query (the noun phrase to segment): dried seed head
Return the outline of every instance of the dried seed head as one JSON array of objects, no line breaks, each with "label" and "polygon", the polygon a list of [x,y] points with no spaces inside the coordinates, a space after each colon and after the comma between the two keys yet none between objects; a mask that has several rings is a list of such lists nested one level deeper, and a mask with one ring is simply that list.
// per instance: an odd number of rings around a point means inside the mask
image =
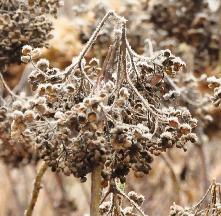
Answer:
[{"label": "dried seed head", "polygon": [[[33,6],[28,5],[29,0],[19,1],[13,1],[15,0],[9,2],[5,1],[1,1],[0,5],[1,15],[0,19],[1,21],[1,29],[4,29],[5,34],[0,34],[0,56],[5,56],[1,60],[0,68],[3,69],[10,64],[23,62],[28,63],[30,60],[30,56],[33,50],[32,47],[42,47],[47,44],[47,40],[51,37],[50,32],[52,29],[52,22],[48,19],[47,14],[53,13],[55,16],[58,4],[53,4],[58,0],[52,1],[47,1],[47,5],[42,6],[39,2],[44,2],[42,1],[34,1]],[[25,45],[28,43],[30,45]],[[21,52],[23,56],[21,57]],[[7,35],[7,37],[4,36]]]},{"label": "dried seed head", "polygon": [[78,120],[80,124],[85,124],[87,120],[87,118],[85,114],[83,113],[79,113],[78,116]]},{"label": "dried seed head", "polygon": [[35,60],[39,58],[40,58],[41,54],[41,49],[40,48],[36,48],[31,51],[31,56],[33,60]]},{"label": "dried seed head", "polygon": [[123,213],[125,216],[129,216],[133,215],[133,207],[127,207],[123,209]]},{"label": "dried seed head", "polygon": [[37,111],[42,114],[44,114],[47,110],[47,108],[45,104],[36,104],[35,107],[36,111]]},{"label": "dried seed head", "polygon": [[23,119],[23,113],[20,111],[17,110],[13,112],[13,119],[16,121],[21,122]]},{"label": "dried seed head", "polygon": [[49,67],[49,61],[46,59],[41,59],[37,62],[36,66],[37,68],[45,72]]},{"label": "dried seed head", "polygon": [[35,117],[35,113],[31,110],[26,110],[24,113],[24,121],[31,122],[33,121]]},{"label": "dried seed head", "polygon": [[32,50],[32,47],[29,45],[24,45],[22,48],[22,54],[25,56],[29,55]]},{"label": "dried seed head", "polygon": [[130,191],[128,194],[129,198],[133,200],[136,204],[140,206],[140,204],[141,206],[144,201],[144,196],[143,195],[139,195],[135,192],[134,191]]},{"label": "dried seed head", "polygon": [[12,107],[12,108],[14,111],[17,110],[21,111],[21,110],[23,106],[22,102],[19,100],[17,100],[13,102]]},{"label": "dried seed head", "polygon": [[111,205],[111,203],[109,202],[103,202],[99,207],[100,214],[103,215],[104,215],[108,212]]},{"label": "dried seed head", "polygon": [[123,87],[124,88],[121,88],[119,92],[120,96],[126,99],[130,98],[129,97],[129,93],[127,88]]},{"label": "dried seed head", "polygon": [[88,121],[91,122],[96,122],[97,120],[97,116],[96,112],[89,112],[88,115]]},{"label": "dried seed head", "polygon": [[170,117],[168,120],[170,126],[174,128],[178,128],[179,126],[179,122],[177,117]]},{"label": "dried seed head", "polygon": [[21,56],[21,61],[25,63],[27,63],[31,61],[31,57],[29,56]]},{"label": "dried seed head", "polygon": [[192,118],[189,123],[191,124],[189,125],[193,128],[197,127],[197,122],[199,121],[195,118]]},{"label": "dried seed head", "polygon": [[62,119],[64,117],[64,113],[60,111],[57,111],[54,116],[55,119]]},{"label": "dried seed head", "polygon": [[181,133],[183,134],[187,134],[191,132],[191,126],[189,124],[185,123],[183,124],[181,124],[179,128]]}]

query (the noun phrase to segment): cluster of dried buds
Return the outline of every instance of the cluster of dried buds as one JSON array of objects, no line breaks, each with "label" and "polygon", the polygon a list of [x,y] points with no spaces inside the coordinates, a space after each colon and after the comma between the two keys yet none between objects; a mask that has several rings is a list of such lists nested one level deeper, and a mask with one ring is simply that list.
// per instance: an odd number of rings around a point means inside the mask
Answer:
[{"label": "cluster of dried buds", "polygon": [[168,0],[166,1],[158,1],[150,10],[150,21],[154,24],[156,28],[164,31],[166,37],[176,39],[180,43],[184,42],[191,45],[195,49],[194,54],[195,62],[195,69],[200,71],[209,65],[212,65],[218,61],[219,55],[220,40],[219,25],[219,16],[214,12],[212,12],[208,5],[208,2],[204,0],[190,1],[192,0],[171,0],[173,1]]},{"label": "cluster of dried buds", "polygon": [[0,29],[1,33],[0,38],[0,69],[4,69],[5,66],[11,63],[20,63],[21,49],[23,45],[28,44],[32,45],[34,47],[41,47],[46,46],[46,41],[52,37],[50,33],[52,29],[52,23],[47,15],[56,15],[58,6],[58,1],[54,0],[40,1],[42,0],[35,1],[21,0],[23,1],[11,0],[2,0],[0,4]]},{"label": "cluster of dried buds", "polygon": [[214,94],[212,98],[211,98],[213,103],[214,103],[215,106],[220,106],[221,102],[221,78],[217,78],[214,76],[210,77],[207,80],[209,88],[215,89],[214,90]]},{"label": "cluster of dried buds", "polygon": [[[12,125],[12,133],[17,134],[16,139],[19,140],[19,135],[33,141],[38,150],[40,157],[55,171],[60,171],[67,175],[72,174],[85,182],[86,175],[98,166],[103,166],[102,175],[105,183],[112,179],[119,178],[121,182],[125,182],[125,178],[131,168],[138,177],[149,173],[154,154],[156,156],[170,148],[175,147],[186,150],[186,144],[197,142],[197,136],[192,132],[197,122],[186,109],[178,105],[172,107],[166,104],[164,97],[168,90],[165,86],[165,77],[175,76],[184,65],[180,59],[171,54],[170,50],[162,50],[149,57],[144,57],[136,54],[131,48],[126,38],[125,19],[118,17],[114,12],[109,12],[103,19],[85,47],[78,57],[73,59],[73,63],[63,71],[50,67],[48,61],[44,59],[36,60],[32,56],[36,51],[29,46],[23,48],[23,62],[31,61],[35,68],[31,74],[29,80],[35,94],[28,102],[27,108],[32,115],[31,121],[24,121],[25,113],[21,111],[14,119]],[[88,62],[84,60],[84,56],[90,48],[104,24],[112,16],[118,23],[115,33],[113,43],[109,49],[101,68],[98,59],[93,59]],[[22,123],[23,127],[15,127],[13,125]]]},{"label": "cluster of dried buds", "polygon": [[[168,94],[167,92],[163,97],[166,102],[166,104],[174,105],[178,103],[186,107],[190,110],[191,110],[191,115],[195,118],[192,122],[193,126],[197,124],[198,130],[204,130],[208,125],[212,123],[213,125],[213,119],[211,115],[212,113],[210,107],[211,102],[210,98],[209,93],[202,92],[200,88],[200,85],[205,86],[207,86],[207,80],[206,82],[207,76],[205,75],[200,76],[202,77],[197,78],[190,72],[185,72],[181,74],[180,74],[175,78],[177,79],[171,79],[171,78],[167,76],[166,78],[166,82],[168,90]],[[187,112],[189,112],[188,109]]]},{"label": "cluster of dried buds", "polygon": [[189,209],[188,208],[184,208],[178,205],[177,205],[174,203],[170,208],[170,216],[192,216],[195,214],[189,213]]},{"label": "cluster of dried buds", "polygon": [[[110,201],[103,201],[102,199],[102,202],[99,207],[100,213],[102,216],[111,215],[122,215],[129,216],[133,215],[136,216],[141,215],[145,215],[141,208],[140,208],[144,201],[145,200],[143,195],[138,195],[136,192],[132,191],[131,191],[127,194],[121,189],[117,189],[115,186],[115,191],[113,191],[114,193],[111,198]],[[123,200],[126,200],[129,204],[129,206],[124,207],[123,204]]]},{"label": "cluster of dried buds", "polygon": [[13,167],[17,167],[35,162],[38,160],[37,155],[34,148],[33,142],[21,134],[24,130],[26,126],[25,122],[29,122],[33,119],[33,115],[31,111],[25,108],[27,104],[27,100],[24,98],[18,98],[20,99],[6,97],[0,107],[0,157],[4,162],[6,164]]},{"label": "cluster of dried buds", "polygon": [[57,17],[58,9],[61,4],[63,4],[62,1],[58,0],[28,0],[28,4],[32,11],[33,10],[37,10],[43,14],[43,13],[45,14],[49,14],[55,16],[53,17]]},{"label": "cluster of dried buds", "polygon": [[[128,40],[136,50],[146,56],[152,55],[153,51],[153,44],[163,49],[168,47],[176,53],[182,54],[189,64],[187,70],[183,73],[178,73],[175,77],[172,70],[168,68],[166,72],[164,88],[167,88],[165,95],[163,97],[165,104],[173,106],[178,103],[191,109],[191,113],[198,121],[201,128],[205,128],[212,120],[208,106],[210,103],[209,96],[207,97],[198,86],[206,86],[205,76],[195,77],[192,70],[197,68],[192,64],[198,62],[201,54],[207,52],[207,46],[200,47],[205,51],[198,52],[199,48],[195,49],[198,45],[194,45],[191,40],[184,36],[187,31],[184,33],[170,34],[166,31],[172,30],[163,26],[159,26],[153,20],[154,12],[157,8],[166,7],[170,10],[172,8],[178,11],[183,8],[191,15],[187,16],[182,13],[169,13],[175,17],[176,23],[168,22],[168,25],[174,25],[174,28],[181,28],[184,22],[186,28],[191,29],[190,25],[195,16],[198,16],[198,9],[210,14],[211,12],[206,4],[202,0],[201,2],[197,1],[188,3],[185,1],[178,1],[178,5],[184,5],[183,7],[171,6],[176,3],[172,0],[166,5],[163,1],[161,5],[156,2],[150,3],[146,2],[140,3],[133,3],[129,2],[125,7],[122,6],[120,13],[127,18],[130,31],[128,31]],[[103,58],[106,53],[105,45],[110,41],[111,35],[110,33],[111,25],[107,25],[105,29],[100,33],[97,39],[98,41],[93,48],[91,53],[96,55],[99,49],[99,57]],[[93,8],[94,15],[95,17],[100,14],[104,14],[107,9],[104,5],[100,5]],[[211,66],[211,64],[204,60],[205,61],[200,60],[201,67],[205,62],[205,66]],[[209,30],[208,35],[211,33],[210,29],[205,26],[198,27],[203,28],[203,32]],[[95,28],[94,23],[87,26],[90,30]],[[218,26],[216,22],[213,30],[218,32]],[[216,20],[217,16],[214,13],[213,16],[206,16]],[[147,82],[157,82],[157,75],[155,80],[147,80]],[[167,22],[166,16],[163,18],[161,22]],[[171,64],[170,59],[167,63],[165,60],[164,64]],[[162,13],[155,17],[165,16]],[[155,64],[150,70],[154,71]],[[139,11],[140,16],[137,16],[137,11]],[[176,19],[181,19],[181,24]],[[213,48],[218,50],[218,45]],[[196,10],[196,4],[200,5]],[[191,17],[188,24],[186,19],[189,19]],[[183,19],[179,18],[182,14]],[[151,40],[145,39],[147,38],[151,38]],[[158,76],[159,80],[162,76]],[[171,79],[172,76],[176,79]],[[186,6],[189,10],[185,9]],[[179,37],[180,34],[183,38]],[[205,43],[200,43],[200,45],[204,44]]]},{"label": "cluster of dried buds", "polygon": [[180,206],[175,204],[175,203],[171,206],[170,211],[170,216],[202,216],[206,215],[211,216],[219,216],[221,213],[221,202],[220,185],[221,184],[213,182],[215,183],[212,183],[206,193],[200,201],[195,205],[189,208],[184,208]]},{"label": "cluster of dried buds", "polygon": [[[143,1],[137,2],[125,1],[124,7],[122,4],[119,10],[120,14],[128,19],[128,25],[130,29],[128,33],[128,38],[132,45],[138,53],[143,53],[145,49],[144,44],[146,39],[149,38],[156,43],[158,49],[164,49],[166,48],[173,49],[174,52],[185,55],[185,52],[190,52],[194,58],[194,70],[197,72],[202,72],[209,66],[216,67],[219,56],[220,39],[219,26],[219,16],[218,12],[215,12],[210,9],[206,0],[198,0],[194,1],[188,0],[161,0],[157,1]],[[97,45],[101,51],[99,53],[103,56],[105,48],[105,44],[110,41],[110,37],[109,30],[112,25],[106,27],[99,36]],[[94,12],[95,21],[100,14],[104,14],[108,9],[108,7],[104,5],[97,5],[89,10]],[[89,32],[95,28],[96,21],[88,25]],[[84,31],[81,38],[83,43],[85,40],[85,36],[89,38],[87,31]],[[190,47],[191,51],[186,51],[186,46]],[[95,47],[94,51],[96,54],[97,47]],[[185,46],[180,46],[181,44]]]}]

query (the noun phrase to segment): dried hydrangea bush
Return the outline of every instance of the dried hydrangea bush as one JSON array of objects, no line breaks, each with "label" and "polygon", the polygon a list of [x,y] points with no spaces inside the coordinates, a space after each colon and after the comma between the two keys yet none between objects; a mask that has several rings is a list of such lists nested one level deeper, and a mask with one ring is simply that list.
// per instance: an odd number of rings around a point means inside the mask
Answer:
[{"label": "dried hydrangea bush", "polygon": [[219,26],[219,13],[213,11],[209,8],[208,1],[203,0],[197,1],[183,0],[181,1],[159,1],[150,8],[150,20],[157,28],[162,30],[168,38],[176,40],[180,43],[184,42],[191,45],[193,51],[194,59],[194,69],[200,73],[204,70],[209,66],[215,68],[219,60],[220,35]]},{"label": "dried hydrangea bush", "polygon": [[[0,40],[0,68],[1,72],[4,72],[8,65],[21,62],[21,51],[23,46],[28,43],[34,47],[43,47],[47,45],[47,41],[52,37],[51,32],[53,28],[49,15],[56,16],[59,3],[57,0],[45,1],[16,1],[12,0],[12,1],[5,0],[0,3],[0,9],[1,13],[0,18],[0,27],[1,31]],[[0,152],[1,158],[6,164],[14,167],[18,167],[23,164],[28,164],[32,161],[36,161],[38,157],[31,141],[23,139],[21,140],[16,140],[16,134],[9,135],[11,130],[10,126],[13,119],[12,115],[20,121],[22,120],[19,115],[19,112],[13,114],[14,110],[26,112],[29,118],[31,114],[25,107],[27,100],[24,95],[20,97],[14,94],[9,88],[1,73],[1,88],[5,86],[6,92],[1,92],[1,119],[0,123],[1,127],[0,146],[1,150]],[[33,58],[36,58],[38,54],[38,48],[32,53]],[[5,95],[7,91],[12,97]],[[21,129],[23,126],[22,122],[20,122]]]},{"label": "dried hydrangea bush", "polygon": [[13,63],[20,63],[21,49],[26,43],[34,47],[42,47],[47,45],[47,41],[52,37],[51,33],[50,33],[53,28],[49,16],[50,15],[56,16],[59,3],[57,0],[51,0],[43,1],[39,0],[35,1],[21,0],[23,1],[11,0],[2,0],[0,4],[0,28],[1,32],[0,39],[0,69],[3,70],[6,65]]},{"label": "dried hydrangea bush", "polygon": [[[31,141],[24,136],[21,137],[17,130],[23,130],[25,126],[23,122],[23,119],[30,121],[32,117],[32,112],[28,110],[25,110],[24,106],[25,102],[25,99],[21,101],[17,101],[13,103],[8,101],[4,103],[4,104],[0,106],[0,157],[3,162],[7,165],[13,167],[19,167],[27,164],[34,163],[39,159],[37,155],[32,141]],[[13,119],[16,119],[17,125],[13,124]]]},{"label": "dried hydrangea bush", "polygon": [[[182,103],[183,106],[187,106],[191,113],[200,123],[202,129],[207,128],[212,121],[213,110],[211,110],[206,81],[206,73],[211,73],[211,69],[216,68],[218,63],[219,43],[219,31],[218,14],[210,10],[206,1],[197,1],[193,2],[187,1],[147,1],[136,3],[129,2],[124,6],[119,9],[120,13],[128,19],[128,24],[129,28],[128,35],[128,39],[137,52],[141,53],[146,56],[150,56],[154,49],[162,49],[169,48],[184,58],[188,65],[183,73],[178,73],[175,79],[164,79],[171,90],[170,94],[166,95],[168,103]],[[110,40],[111,35],[107,33],[111,30],[111,24],[106,26],[98,37],[98,41],[91,52],[99,58],[103,59],[106,52],[105,46]],[[93,8],[88,8],[89,11],[93,11],[95,19],[98,15],[105,13],[108,9],[107,5],[97,5]],[[88,23],[83,35],[88,37],[90,31],[95,28],[96,19],[93,23]],[[172,76],[172,71],[167,70],[167,74]],[[140,16],[136,16],[139,10]],[[188,32],[195,32],[195,34],[191,34]],[[180,94],[180,98],[175,96]],[[188,12],[189,16],[184,15]],[[196,42],[201,40],[202,43]],[[200,36],[201,32],[204,36]],[[182,29],[185,29],[184,34]],[[197,71],[201,73],[195,73]]]},{"label": "dried hydrangea bush", "polygon": [[[73,59],[73,63],[63,71],[56,68],[51,67],[46,59],[39,59],[40,55],[39,50],[27,45],[23,47],[21,60],[26,63],[30,62],[35,68],[28,79],[33,91],[33,97],[20,98],[14,94],[13,105],[5,103],[10,107],[9,114],[11,129],[11,138],[24,147],[26,142],[33,148],[37,150],[38,155],[53,171],[75,176],[85,182],[87,174],[100,170],[102,188],[107,188],[103,195],[100,211],[104,215],[113,214],[134,215],[138,214],[145,215],[139,206],[143,203],[143,198],[134,192],[126,194],[121,187],[125,182],[129,171],[133,170],[134,174],[140,177],[149,173],[153,159],[168,149],[175,147],[186,150],[188,143],[197,143],[197,137],[193,132],[197,122],[191,115],[187,108],[178,103],[172,105],[167,101],[171,98],[180,96],[166,83],[177,75],[185,65],[181,59],[175,56],[168,50],[162,50],[147,57],[136,54],[132,49],[127,39],[126,20],[109,11],[105,16],[92,35],[79,56]],[[99,33],[107,21],[113,22],[114,26],[112,42],[108,49],[107,54],[103,62],[95,58],[85,59],[86,55],[95,41]],[[120,203],[123,197],[133,206],[124,208]],[[7,119],[3,112],[2,123]],[[1,139],[6,135],[8,131],[2,133]],[[105,201],[110,195],[110,202]]]},{"label": "dried hydrangea bush", "polygon": [[[118,4],[120,5],[117,11],[128,20],[128,25],[130,30],[128,33],[128,39],[137,52],[142,53],[146,49],[143,45],[151,39],[159,50],[168,48],[180,56],[183,55],[189,59],[192,54],[193,58],[192,63],[187,64],[193,64],[191,70],[194,70],[198,75],[207,70],[214,69],[217,65],[219,57],[220,38],[219,25],[219,11],[212,11],[209,6],[207,0],[197,1],[186,0],[176,1],[165,0],[159,1],[152,0],[148,1],[125,1],[125,4]],[[87,30],[82,32],[82,41],[89,37],[91,31],[95,28],[96,18],[108,10],[108,4],[103,3],[91,8],[87,8],[88,12],[94,11],[94,23],[88,23]],[[98,38],[99,42],[96,46],[102,49],[105,43],[110,40],[110,36],[108,32],[109,27],[107,27]],[[185,56],[186,52],[188,52],[189,56]]]},{"label": "dried hydrangea bush", "polygon": [[48,46],[48,43],[52,37],[53,21],[57,14],[59,3],[57,0],[37,1],[31,1],[25,0],[19,1],[11,0],[13,1],[3,0],[0,4],[0,29],[1,33],[0,38],[0,70],[10,88],[14,88],[18,84],[23,72],[25,66],[22,64],[20,59],[22,46],[26,44],[30,44],[35,47],[43,47]]},{"label": "dried hydrangea bush", "polygon": [[218,107],[219,105],[220,107],[221,101],[221,78],[220,78],[213,76],[212,77],[208,77],[207,80],[207,81],[209,88],[213,89],[214,93],[213,97],[211,97],[211,99],[214,105]]}]

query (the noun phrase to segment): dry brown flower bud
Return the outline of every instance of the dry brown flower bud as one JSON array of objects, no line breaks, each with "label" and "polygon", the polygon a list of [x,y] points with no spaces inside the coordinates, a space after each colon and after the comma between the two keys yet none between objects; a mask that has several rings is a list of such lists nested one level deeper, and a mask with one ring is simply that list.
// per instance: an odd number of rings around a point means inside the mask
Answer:
[{"label": "dry brown flower bud", "polygon": [[129,97],[129,93],[127,88],[123,87],[124,88],[121,88],[119,92],[120,96],[125,98],[126,99],[130,98]]},{"label": "dry brown flower bud", "polygon": [[19,100],[17,100],[13,102],[12,107],[12,108],[14,111],[17,110],[21,111],[23,105],[21,101]]},{"label": "dry brown flower bud", "polygon": [[177,117],[170,117],[168,120],[170,126],[176,128],[180,127],[179,126],[179,122]]},{"label": "dry brown flower bud", "polygon": [[86,115],[83,113],[79,113],[78,116],[78,120],[80,124],[85,124],[87,120]]},{"label": "dry brown flower bud", "polygon": [[29,56],[22,56],[21,59],[22,62],[27,63],[31,61],[31,57]]},{"label": "dry brown flower bud", "polygon": [[108,212],[108,211],[110,207],[111,203],[107,201],[108,202],[103,202],[99,207],[99,208],[101,215],[103,215]]},{"label": "dry brown flower bud", "polygon": [[31,53],[31,58],[34,60],[38,59],[41,55],[41,49],[40,48],[36,48],[32,50]]},{"label": "dry brown flower bud", "polygon": [[23,119],[23,113],[20,111],[17,110],[13,112],[13,117],[15,121],[21,122]]},{"label": "dry brown flower bud", "polygon": [[32,50],[32,47],[29,45],[24,45],[22,48],[22,54],[25,56],[29,55]]},{"label": "dry brown flower bud", "polygon": [[26,110],[24,113],[24,121],[31,122],[33,121],[35,117],[35,113],[31,110]]},{"label": "dry brown flower bud", "polygon": [[49,61],[46,59],[41,59],[37,62],[36,66],[37,68],[45,72],[49,67]]},{"label": "dry brown flower bud", "polygon": [[43,104],[36,104],[35,107],[38,112],[42,114],[44,114],[45,113],[47,109],[45,105]]},{"label": "dry brown flower bud", "polygon": [[91,122],[96,122],[97,120],[97,114],[95,112],[92,112],[88,113],[88,121]]},{"label": "dry brown flower bud", "polygon": [[145,198],[144,197],[143,195],[139,195],[135,192],[134,191],[130,191],[128,194],[129,198],[131,199],[140,206],[141,204],[142,206],[142,202],[143,203]]},{"label": "dry brown flower bud", "polygon": [[181,133],[183,134],[187,134],[191,132],[191,126],[189,124],[185,123],[183,124],[181,124],[179,128]]}]

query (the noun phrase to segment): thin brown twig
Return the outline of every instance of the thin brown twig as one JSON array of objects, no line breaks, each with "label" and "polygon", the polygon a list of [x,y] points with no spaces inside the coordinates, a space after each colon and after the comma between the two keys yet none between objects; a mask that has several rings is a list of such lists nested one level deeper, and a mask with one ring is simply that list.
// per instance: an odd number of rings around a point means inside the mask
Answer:
[{"label": "thin brown twig", "polygon": [[113,194],[111,194],[110,202],[111,204],[109,209],[107,213],[107,216],[113,212],[114,205],[113,200]]},{"label": "thin brown twig", "polygon": [[34,187],[32,193],[31,199],[27,208],[27,209],[24,214],[26,216],[32,216],[34,208],[36,204],[37,200],[41,187],[41,181],[43,176],[46,171],[48,166],[47,165],[46,163],[43,163],[40,168],[36,176],[34,183]]},{"label": "thin brown twig", "polygon": [[[48,190],[48,186],[45,181],[43,181],[44,191],[48,199],[49,203],[51,207],[51,211],[52,211],[54,216],[58,215],[57,214],[57,212],[55,212],[54,206],[53,202],[54,203],[53,197],[52,194],[51,195],[49,188]],[[35,175],[37,175],[36,168],[35,166],[32,166],[32,168],[34,172]]]},{"label": "thin brown twig", "polygon": [[114,193],[113,196],[114,211],[114,215],[116,216],[120,216],[121,215],[120,202],[119,198],[117,193]]},{"label": "thin brown twig", "polygon": [[98,34],[108,19],[109,17],[114,15],[114,13],[115,12],[111,11],[107,13],[99,24],[94,32],[90,38],[86,45],[83,49],[78,58],[77,62],[76,62],[73,64],[69,66],[68,70],[65,74],[66,77],[70,75],[74,68],[78,65],[80,65],[83,58],[86,54],[96,39],[98,35]]},{"label": "thin brown twig", "polygon": [[0,72],[0,79],[2,82],[2,83],[5,87],[5,88],[11,96],[15,98],[19,98],[20,100],[20,97],[13,92],[9,87],[6,82],[2,74]]},{"label": "thin brown twig", "polygon": [[[155,110],[154,111],[147,100],[143,98],[143,97],[135,87],[130,79],[129,75],[127,74],[129,73],[126,73],[126,77],[127,81],[133,90],[143,103],[149,112],[158,117],[159,120],[165,121],[165,117],[164,119],[163,116],[159,115]],[[132,61],[133,61],[131,57],[131,54],[129,53],[130,58],[133,70],[135,70],[135,68],[133,68],[133,64]],[[128,50],[129,52],[129,49]]]}]

